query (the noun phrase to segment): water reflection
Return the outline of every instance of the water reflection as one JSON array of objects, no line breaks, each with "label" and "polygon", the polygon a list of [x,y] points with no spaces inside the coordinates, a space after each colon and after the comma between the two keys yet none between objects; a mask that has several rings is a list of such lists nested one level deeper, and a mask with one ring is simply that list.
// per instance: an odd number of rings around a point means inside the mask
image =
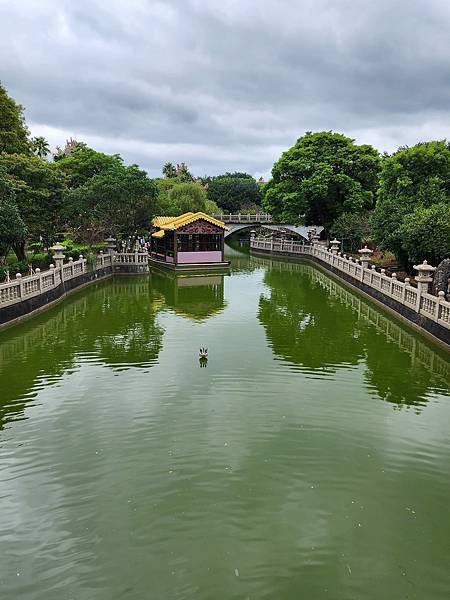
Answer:
[{"label": "water reflection", "polygon": [[400,405],[419,405],[425,402],[430,392],[449,393],[450,364],[444,353],[404,328],[375,307],[336,282],[321,271],[307,264],[289,263],[268,259],[253,258],[253,262],[266,268],[264,279],[268,292],[260,296],[258,316],[266,331],[268,342],[277,356],[303,368],[334,373],[338,369],[364,362],[366,382],[382,399]]},{"label": "water reflection", "polygon": [[157,319],[159,313],[169,310],[186,318],[200,322],[222,311],[225,307],[223,274],[198,277],[179,277],[155,271],[151,276],[131,277],[118,277],[88,288],[80,295],[70,296],[60,305],[22,324],[0,333],[0,427],[23,411],[24,401],[35,394],[40,387],[57,382],[64,373],[76,369],[80,360],[101,364],[117,371],[133,368],[151,368],[157,361],[162,345],[164,331]]},{"label": "water reflection", "polygon": [[177,314],[197,322],[201,322],[223,311],[226,305],[224,298],[224,274],[198,275],[177,275],[167,271],[154,269],[150,276],[150,284],[154,290],[158,290],[164,298],[165,306]]}]

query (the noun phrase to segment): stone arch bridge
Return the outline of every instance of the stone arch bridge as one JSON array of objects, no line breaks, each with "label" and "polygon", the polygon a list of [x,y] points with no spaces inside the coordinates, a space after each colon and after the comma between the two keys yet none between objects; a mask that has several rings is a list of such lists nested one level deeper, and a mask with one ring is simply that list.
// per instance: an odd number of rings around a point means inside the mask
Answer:
[{"label": "stone arch bridge", "polygon": [[230,230],[225,232],[225,239],[240,231],[245,232],[245,229],[249,231],[257,227],[279,232],[294,234],[308,241],[308,235],[310,231],[315,230],[319,235],[324,228],[321,226],[298,226],[290,224],[274,224],[271,215],[267,214],[220,214],[222,215],[211,215],[227,224]]}]

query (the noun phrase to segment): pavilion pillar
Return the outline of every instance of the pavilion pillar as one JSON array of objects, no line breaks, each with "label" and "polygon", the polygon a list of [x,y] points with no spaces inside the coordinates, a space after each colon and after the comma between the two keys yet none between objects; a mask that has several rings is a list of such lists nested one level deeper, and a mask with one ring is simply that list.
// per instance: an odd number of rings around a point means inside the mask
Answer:
[{"label": "pavilion pillar", "polygon": [[178,264],[178,256],[177,258],[178,252],[178,241],[177,230],[174,230],[173,247],[173,255],[174,265]]}]

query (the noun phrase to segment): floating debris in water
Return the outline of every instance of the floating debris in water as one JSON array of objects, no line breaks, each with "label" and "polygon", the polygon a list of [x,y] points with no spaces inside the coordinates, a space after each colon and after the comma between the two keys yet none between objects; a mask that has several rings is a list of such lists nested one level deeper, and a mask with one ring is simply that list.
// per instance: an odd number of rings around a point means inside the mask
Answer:
[{"label": "floating debris in water", "polygon": [[239,577],[239,572],[238,568],[235,568],[235,576],[238,577]]}]

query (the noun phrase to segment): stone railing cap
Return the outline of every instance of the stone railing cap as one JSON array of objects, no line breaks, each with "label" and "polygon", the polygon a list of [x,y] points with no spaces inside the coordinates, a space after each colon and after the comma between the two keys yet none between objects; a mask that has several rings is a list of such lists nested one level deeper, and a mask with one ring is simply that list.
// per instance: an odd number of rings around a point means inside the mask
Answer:
[{"label": "stone railing cap", "polygon": [[64,246],[58,243],[57,243],[49,249],[56,252],[60,252],[64,250],[65,250]]}]

